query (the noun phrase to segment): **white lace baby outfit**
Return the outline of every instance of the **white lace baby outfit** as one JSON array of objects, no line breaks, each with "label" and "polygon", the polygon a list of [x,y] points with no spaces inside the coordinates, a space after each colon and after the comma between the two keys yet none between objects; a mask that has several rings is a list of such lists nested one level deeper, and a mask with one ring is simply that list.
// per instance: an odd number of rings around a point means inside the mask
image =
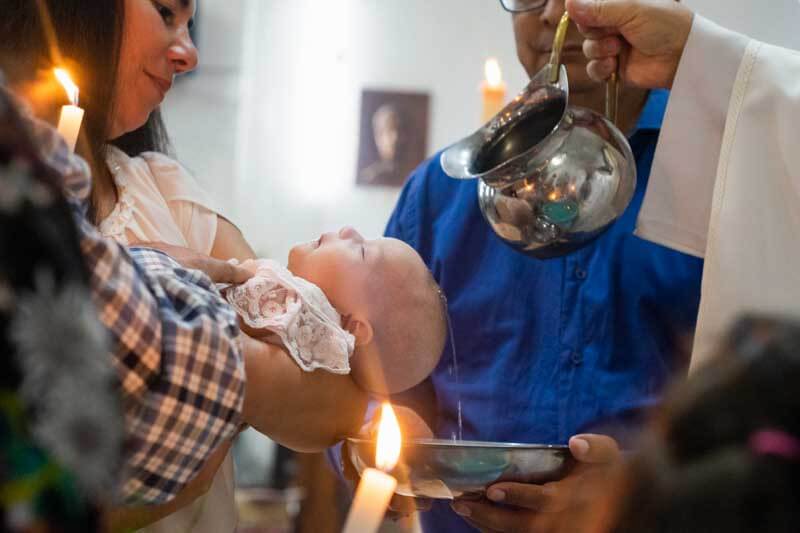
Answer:
[{"label": "white lace baby outfit", "polygon": [[241,265],[255,275],[243,284],[224,289],[223,294],[245,323],[250,327],[265,330],[266,334],[264,339],[275,343],[276,337],[302,369],[309,372],[320,369],[339,374],[350,373],[349,359],[354,349],[355,337],[342,328],[342,317],[334,308],[320,288],[304,279],[295,276],[288,270],[275,261],[266,259],[244,261]]},{"label": "white lace baby outfit", "polygon": [[[131,158],[115,147],[110,147],[107,162],[117,186],[119,200],[112,212],[98,227],[102,233],[126,245],[144,242],[158,242],[185,247],[208,255],[213,246],[217,230],[217,213],[208,196],[183,167],[173,160],[161,154],[145,153],[138,157]],[[229,452],[214,478],[210,490],[194,502],[141,531],[149,533],[232,533],[236,529],[238,518],[234,497],[235,486],[232,454]]]}]

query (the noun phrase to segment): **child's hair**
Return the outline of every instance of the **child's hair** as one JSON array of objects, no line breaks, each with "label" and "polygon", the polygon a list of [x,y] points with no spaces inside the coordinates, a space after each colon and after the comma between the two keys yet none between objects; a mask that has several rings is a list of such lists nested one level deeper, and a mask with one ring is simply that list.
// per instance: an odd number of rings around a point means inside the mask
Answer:
[{"label": "child's hair", "polygon": [[644,440],[641,453],[628,467],[613,531],[618,533],[635,532],[789,532],[800,531],[800,360],[800,324],[764,318],[746,318],[738,323],[717,358],[672,393],[655,428]]},{"label": "child's hair", "polygon": [[420,269],[409,271],[403,283],[382,283],[374,289],[380,292],[380,297],[374,299],[370,311],[374,334],[374,341],[383,366],[383,377],[387,391],[393,394],[405,391],[427,378],[438,362],[444,349],[447,333],[446,300],[431,274],[420,260]]}]

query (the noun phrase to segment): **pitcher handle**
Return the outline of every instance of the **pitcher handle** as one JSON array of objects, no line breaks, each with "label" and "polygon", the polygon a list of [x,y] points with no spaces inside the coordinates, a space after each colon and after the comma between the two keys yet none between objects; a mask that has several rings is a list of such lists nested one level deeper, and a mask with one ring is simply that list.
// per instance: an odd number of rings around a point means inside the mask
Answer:
[{"label": "pitcher handle", "polygon": [[[570,19],[568,13],[565,12],[562,17],[557,28],[552,49],[550,60],[550,84],[557,84],[560,76],[561,57],[563,48],[565,42]],[[619,91],[619,77],[617,72],[614,72],[606,83],[605,114],[607,119],[616,125],[618,117]]]}]

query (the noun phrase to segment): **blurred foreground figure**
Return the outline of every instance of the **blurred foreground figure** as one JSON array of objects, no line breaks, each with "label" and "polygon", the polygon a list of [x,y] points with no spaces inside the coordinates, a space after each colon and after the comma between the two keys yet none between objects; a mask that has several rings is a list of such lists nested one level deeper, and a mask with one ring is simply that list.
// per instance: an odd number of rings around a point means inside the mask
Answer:
[{"label": "blurred foreground figure", "polygon": [[[794,384],[800,377],[800,323],[753,318],[740,321],[714,361],[672,392],[656,424],[641,444],[641,453],[626,466],[619,477],[616,491],[594,490],[584,494],[586,502],[594,501],[596,513],[584,518],[584,527],[572,523],[569,530],[622,533],[644,532],[705,533],[711,532],[742,533],[748,532],[787,533],[800,530],[800,395]],[[594,485],[597,490],[607,485],[607,478]]]},{"label": "blurred foreground figure", "polygon": [[122,417],[108,352],[106,332],[98,320],[88,287],[88,275],[84,266],[70,208],[61,195],[61,178],[39,160],[34,143],[29,138],[6,93],[0,90],[0,530],[11,532],[99,532],[99,508],[113,496],[123,432]]}]

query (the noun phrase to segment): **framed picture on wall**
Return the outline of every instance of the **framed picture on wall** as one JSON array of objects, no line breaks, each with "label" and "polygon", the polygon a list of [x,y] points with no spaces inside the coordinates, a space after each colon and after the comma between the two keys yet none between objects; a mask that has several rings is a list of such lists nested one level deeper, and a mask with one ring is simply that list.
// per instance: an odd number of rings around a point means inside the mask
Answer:
[{"label": "framed picture on wall", "polygon": [[430,97],[428,93],[399,92],[376,90],[363,90],[361,104],[359,152],[356,180],[357,185],[401,187],[413,169],[425,158],[427,151]]}]

